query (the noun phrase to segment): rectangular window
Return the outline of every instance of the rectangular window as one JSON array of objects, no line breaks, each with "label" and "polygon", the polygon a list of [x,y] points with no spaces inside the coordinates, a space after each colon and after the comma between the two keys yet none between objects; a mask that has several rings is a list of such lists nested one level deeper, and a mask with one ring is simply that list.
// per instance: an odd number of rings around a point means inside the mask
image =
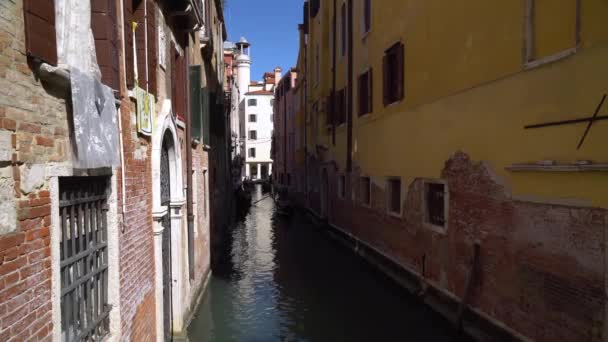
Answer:
[{"label": "rectangular window", "polygon": [[345,180],[345,175],[339,175],[338,178],[338,188],[337,186],[338,194],[339,198],[343,199],[346,197]]},{"label": "rectangular window", "polygon": [[203,134],[203,110],[201,81],[202,71],[202,65],[191,65],[189,68],[189,92],[191,129],[192,139],[201,142]]},{"label": "rectangular window", "polygon": [[249,117],[249,122],[257,122],[257,118],[256,114],[250,114]]},{"label": "rectangular window", "polygon": [[364,0],[363,3],[363,32],[364,34],[368,33],[371,29],[371,0]]},{"label": "rectangular window", "polygon": [[320,60],[319,53],[320,48],[318,43],[315,50],[315,86],[318,86],[320,79]]},{"label": "rectangular window", "polygon": [[371,181],[370,177],[361,177],[360,182],[360,193],[361,203],[365,205],[371,205]]},{"label": "rectangular window", "polygon": [[425,180],[424,187],[425,223],[429,224],[436,227],[445,228],[447,224],[447,211],[448,197],[446,189],[447,187],[445,183],[432,181],[426,182]]},{"label": "rectangular window", "polygon": [[372,76],[372,70],[371,68],[367,71],[359,76],[358,84],[359,110],[359,116],[373,112],[373,99]]},{"label": "rectangular window", "polygon": [[310,11],[310,15],[313,19],[317,15],[320,9],[320,4],[321,0],[311,0]]},{"label": "rectangular window", "polygon": [[248,99],[248,103],[247,101],[249,107],[257,106],[257,99]]},{"label": "rectangular window", "polygon": [[399,101],[404,98],[404,46],[400,41],[385,51],[383,59],[383,98],[385,106]]},{"label": "rectangular window", "polygon": [[398,178],[390,178],[387,183],[388,187],[388,192],[387,190],[388,198],[388,209],[389,213],[396,215],[401,215],[401,180]]},{"label": "rectangular window", "polygon": [[257,140],[257,131],[255,130],[250,130],[249,133],[249,140]]},{"label": "rectangular window", "polygon": [[256,158],[256,148],[249,148],[249,157],[252,158]]},{"label": "rectangular window", "polygon": [[581,40],[581,14],[580,12],[581,0],[526,0],[526,14],[525,21],[526,25],[525,40],[525,67],[530,68],[564,58],[576,52]]},{"label": "rectangular window", "polygon": [[106,193],[107,181],[106,177],[68,177],[59,179],[59,215],[61,226],[61,234],[59,244],[60,257],[61,309],[61,331],[66,340],[76,340],[77,335],[83,340],[101,341],[109,332],[109,313],[111,308],[108,304],[108,259],[107,200]]},{"label": "rectangular window", "polygon": [[337,125],[341,125],[346,123],[346,88],[345,88],[338,91],[337,92],[336,97],[336,101],[335,105],[336,105],[335,111],[336,117],[336,123]]}]

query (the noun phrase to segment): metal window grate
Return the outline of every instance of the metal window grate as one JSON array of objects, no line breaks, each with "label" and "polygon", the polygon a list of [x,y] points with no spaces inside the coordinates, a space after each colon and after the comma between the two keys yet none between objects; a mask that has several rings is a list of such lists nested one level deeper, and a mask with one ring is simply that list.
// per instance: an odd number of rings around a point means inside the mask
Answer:
[{"label": "metal window grate", "polygon": [[108,180],[104,177],[71,177],[59,179],[61,231],[60,253],[61,263],[61,313],[62,341],[99,341],[109,333],[109,313],[111,308],[108,304],[108,270],[106,185]]}]

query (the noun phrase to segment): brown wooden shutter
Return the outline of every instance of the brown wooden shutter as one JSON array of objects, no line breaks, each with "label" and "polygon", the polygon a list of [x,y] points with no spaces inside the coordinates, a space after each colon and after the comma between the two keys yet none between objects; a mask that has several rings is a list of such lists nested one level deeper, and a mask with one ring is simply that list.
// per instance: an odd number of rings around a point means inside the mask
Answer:
[{"label": "brown wooden shutter", "polygon": [[142,0],[134,9],[132,21],[137,23],[135,34],[136,42],[137,64],[138,83],[139,87],[145,89],[146,85],[145,84],[145,69],[146,65],[145,60],[145,36],[144,15],[145,17],[144,8],[144,3]]},{"label": "brown wooden shutter", "polygon": [[133,37],[132,32],[133,10],[133,2],[129,0],[124,0],[124,25],[125,49],[126,71],[126,83],[128,88],[134,88],[134,72]]},{"label": "brown wooden shutter", "polygon": [[364,78],[364,74],[362,74],[358,76],[358,90],[357,94],[358,98],[358,112],[359,116],[363,115],[364,111],[364,101],[363,96],[364,98],[363,82]]},{"label": "brown wooden shutter", "polygon": [[170,53],[171,73],[170,71],[171,79],[171,99],[173,108],[173,112],[176,113],[177,109],[176,107],[177,105],[177,72],[178,68],[177,64],[179,55],[176,49],[175,45],[171,40],[170,49]]},{"label": "brown wooden shutter", "polygon": [[326,125],[332,125],[333,123],[333,119],[335,96],[335,92],[333,92],[327,97],[326,116]]},{"label": "brown wooden shutter", "polygon": [[117,19],[117,13],[114,0],[92,0],[91,5],[92,11],[91,24],[96,46],[96,52],[98,64],[100,68],[102,77],[102,82],[116,90],[119,88],[119,68],[118,43],[116,27]]},{"label": "brown wooden shutter", "polygon": [[157,77],[158,55],[158,43],[156,19],[156,6],[154,1],[148,0],[148,17],[147,21],[148,25],[148,57],[149,67],[148,65],[149,75],[148,83],[149,92],[156,96],[157,94]]},{"label": "brown wooden shutter", "polygon": [[57,49],[55,23],[55,11],[54,0],[24,0],[24,18],[26,42],[26,50],[28,56],[38,58],[47,63],[53,65],[57,65]]},{"label": "brown wooden shutter", "polygon": [[368,72],[368,107],[369,113],[372,113],[373,111],[373,75],[372,68],[370,68]]},{"label": "brown wooden shutter", "polygon": [[383,102],[384,106],[386,106],[391,103],[390,102],[390,73],[388,60],[389,56],[390,55],[386,54],[383,57]]},{"label": "brown wooden shutter", "polygon": [[396,62],[397,68],[396,73],[397,77],[397,86],[395,94],[396,94],[396,101],[402,100],[404,97],[404,45],[400,42],[396,47]]}]

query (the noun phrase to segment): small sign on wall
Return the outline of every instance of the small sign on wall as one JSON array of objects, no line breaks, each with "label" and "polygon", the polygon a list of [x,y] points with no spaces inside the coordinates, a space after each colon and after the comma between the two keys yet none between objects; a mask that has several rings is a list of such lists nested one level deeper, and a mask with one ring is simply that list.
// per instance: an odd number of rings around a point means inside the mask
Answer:
[{"label": "small sign on wall", "polygon": [[152,134],[153,120],[155,104],[155,99],[153,95],[138,87],[134,90],[136,91],[137,111],[137,125],[138,133],[147,136],[151,136]]}]

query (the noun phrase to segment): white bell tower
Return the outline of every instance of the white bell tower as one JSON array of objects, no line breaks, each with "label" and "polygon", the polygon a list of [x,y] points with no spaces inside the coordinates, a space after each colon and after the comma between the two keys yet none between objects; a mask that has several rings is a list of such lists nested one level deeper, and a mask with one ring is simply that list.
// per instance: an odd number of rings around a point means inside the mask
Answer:
[{"label": "white bell tower", "polygon": [[236,44],[237,50],[238,50],[237,55],[236,62],[238,70],[237,73],[238,83],[240,94],[239,103],[244,99],[245,95],[248,91],[251,78],[251,66],[250,49],[250,45],[243,36]]}]

